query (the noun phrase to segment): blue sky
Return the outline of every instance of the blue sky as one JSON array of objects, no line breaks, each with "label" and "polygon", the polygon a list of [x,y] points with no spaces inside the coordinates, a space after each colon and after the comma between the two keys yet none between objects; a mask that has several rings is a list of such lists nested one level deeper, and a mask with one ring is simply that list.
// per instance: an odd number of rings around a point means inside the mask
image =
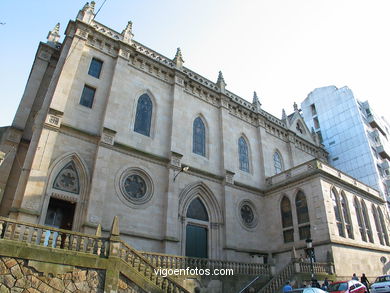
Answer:
[{"label": "blue sky", "polygon": [[[126,25],[128,20],[132,20],[136,40],[168,57],[173,57],[177,47],[181,47],[186,66],[209,79],[216,81],[219,70],[222,70],[228,89],[246,99],[251,100],[255,89],[264,109],[280,118],[282,108],[291,113],[294,100],[299,104],[314,88],[331,85],[350,87],[359,100],[369,100],[379,113],[390,120],[389,109],[390,32],[389,1],[385,0],[362,1],[358,0],[208,0],[173,0],[159,1],[107,0],[96,18],[100,22],[120,32]],[[48,32],[58,22],[62,23],[60,32],[62,36],[69,20],[74,19],[85,1],[72,0],[64,1],[34,0],[0,0],[0,7],[0,27],[0,104],[0,126],[10,125],[23,93],[39,41],[45,41]],[[98,10],[104,0],[100,0],[95,3]]]}]

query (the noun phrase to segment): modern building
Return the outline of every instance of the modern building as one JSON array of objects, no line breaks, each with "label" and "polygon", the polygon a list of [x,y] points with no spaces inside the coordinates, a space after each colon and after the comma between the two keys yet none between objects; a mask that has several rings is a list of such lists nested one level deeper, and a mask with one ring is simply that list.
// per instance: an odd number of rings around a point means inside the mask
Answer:
[{"label": "modern building", "polygon": [[390,157],[390,126],[383,117],[377,116],[367,101],[363,102],[356,99],[351,91],[347,86],[339,89],[334,86],[327,86],[329,87],[318,88],[311,92],[301,105],[305,121],[309,127],[313,129],[321,138],[323,144],[329,155],[328,160],[331,165],[370,186],[380,191],[381,195],[389,201],[390,179],[389,161]]},{"label": "modern building", "polygon": [[278,271],[288,267],[292,253],[305,256],[306,240],[312,238],[317,262],[333,262],[338,277],[345,278],[356,272],[364,272],[371,278],[388,270],[390,259],[387,208],[378,191],[326,164],[327,153],[320,144],[318,136],[307,127],[295,103],[293,113],[279,119],[263,110],[256,94],[252,103],[228,91],[221,72],[216,82],[207,79],[186,67],[180,50],[170,59],[134,40],[131,21],[120,33],[94,20],[94,4],[87,3],[74,20],[68,23],[63,42],[59,42],[59,25],[48,34],[48,43],[40,43],[22,99],[12,125],[2,129],[0,150],[6,154],[0,170],[1,198],[0,214],[16,220],[91,233],[101,224],[103,234],[109,233],[114,215],[119,217],[121,237],[138,250],[154,253],[248,263],[275,263]]}]

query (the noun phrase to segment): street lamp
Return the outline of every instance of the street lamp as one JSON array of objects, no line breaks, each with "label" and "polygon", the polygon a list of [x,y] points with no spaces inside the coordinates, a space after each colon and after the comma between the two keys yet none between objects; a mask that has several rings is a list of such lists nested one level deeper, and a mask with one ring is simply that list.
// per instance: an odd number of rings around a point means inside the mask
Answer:
[{"label": "street lamp", "polygon": [[183,167],[182,167],[178,173],[174,176],[173,181],[174,182],[176,178],[180,173],[184,171],[185,172],[187,172],[189,169],[189,167],[187,166]]},{"label": "street lamp", "polygon": [[312,242],[313,242],[311,238],[307,238],[306,241],[306,252],[309,257],[310,261],[310,265],[311,277],[312,281],[314,278],[314,269],[313,265],[314,253],[314,248],[312,246]]}]

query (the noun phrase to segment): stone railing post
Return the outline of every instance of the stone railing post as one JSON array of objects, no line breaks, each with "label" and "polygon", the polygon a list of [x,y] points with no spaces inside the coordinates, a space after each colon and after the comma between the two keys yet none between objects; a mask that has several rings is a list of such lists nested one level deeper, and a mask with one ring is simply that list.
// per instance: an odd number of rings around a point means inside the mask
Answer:
[{"label": "stone railing post", "polygon": [[269,262],[270,266],[270,272],[271,276],[275,276],[276,274],[276,266],[274,258],[273,259],[272,254],[269,254],[268,257]]},{"label": "stone railing post", "polygon": [[295,273],[300,273],[301,271],[300,263],[298,259],[293,259],[292,262],[293,262],[294,270]]},{"label": "stone railing post", "polygon": [[114,256],[118,257],[120,254],[120,236],[119,225],[119,221],[117,216],[115,216],[113,220],[109,240],[109,257]]},{"label": "stone railing post", "polygon": [[329,264],[328,262],[329,270],[329,274],[335,274],[335,272],[334,263],[330,262]]},{"label": "stone railing post", "polygon": [[120,238],[119,221],[117,216],[115,216],[112,225],[109,240],[109,248],[108,257],[109,263],[106,271],[104,292],[117,292],[118,288],[119,278],[119,271],[116,265],[117,259],[120,255],[120,245],[121,247]]}]

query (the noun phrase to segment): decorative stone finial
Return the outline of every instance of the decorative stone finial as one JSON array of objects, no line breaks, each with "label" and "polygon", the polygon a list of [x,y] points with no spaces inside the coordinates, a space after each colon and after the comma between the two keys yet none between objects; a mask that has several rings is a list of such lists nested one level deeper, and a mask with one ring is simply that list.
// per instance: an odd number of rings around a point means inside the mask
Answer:
[{"label": "decorative stone finial", "polygon": [[261,104],[258,98],[256,91],[254,91],[252,104],[256,107],[254,108],[260,109],[261,105]]},{"label": "decorative stone finial", "polygon": [[54,30],[49,31],[47,38],[47,42],[50,43],[57,43],[59,41],[60,37],[59,31],[60,27],[60,23],[57,23],[53,29]]},{"label": "decorative stone finial", "polygon": [[282,120],[286,120],[287,118],[286,112],[284,108],[282,110]]},{"label": "decorative stone finial", "polygon": [[102,231],[101,224],[99,224],[96,230],[95,236],[100,237],[101,237],[102,233]]},{"label": "decorative stone finial", "polygon": [[177,51],[175,56],[173,60],[173,61],[175,64],[177,68],[181,68],[183,65],[184,61],[182,57],[181,49],[179,48],[177,48]]},{"label": "decorative stone finial", "polygon": [[298,106],[296,102],[295,101],[293,105],[294,111],[298,111]]},{"label": "decorative stone finial", "polygon": [[87,23],[90,23],[94,17],[95,16],[94,14],[95,2],[93,1],[90,2],[92,3],[87,2],[82,9],[83,10],[80,10],[77,16],[77,19]]},{"label": "decorative stone finial", "polygon": [[133,36],[134,36],[132,32],[132,22],[130,21],[128,21],[126,28],[122,31],[123,41],[129,43],[133,42],[132,41]]},{"label": "decorative stone finial", "polygon": [[119,221],[118,216],[115,216],[113,220],[111,231],[111,236],[119,236],[120,234],[119,225]]},{"label": "decorative stone finial", "polygon": [[223,75],[221,71],[219,71],[219,73],[217,83],[217,87],[218,85],[222,92],[223,91],[224,91],[226,86],[225,79],[224,81]]},{"label": "decorative stone finial", "polygon": [[291,254],[291,258],[293,259],[297,259],[297,253],[294,245],[292,248]]}]

